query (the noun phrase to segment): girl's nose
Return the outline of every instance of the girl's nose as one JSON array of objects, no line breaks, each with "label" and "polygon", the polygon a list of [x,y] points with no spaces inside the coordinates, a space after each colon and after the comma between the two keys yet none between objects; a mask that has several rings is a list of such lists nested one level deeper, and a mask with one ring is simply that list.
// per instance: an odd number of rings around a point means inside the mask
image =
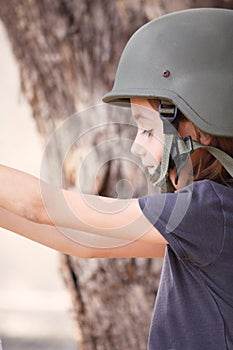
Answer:
[{"label": "girl's nose", "polygon": [[137,137],[134,141],[134,142],[131,148],[131,153],[136,156],[140,158],[141,158],[145,155],[146,151],[144,147],[137,142]]}]

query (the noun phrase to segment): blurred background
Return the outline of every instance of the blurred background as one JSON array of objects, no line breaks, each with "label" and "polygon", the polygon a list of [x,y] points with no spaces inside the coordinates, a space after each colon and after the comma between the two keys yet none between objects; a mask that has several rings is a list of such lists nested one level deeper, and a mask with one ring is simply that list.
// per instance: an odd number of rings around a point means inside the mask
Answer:
[{"label": "blurred background", "polygon": [[[49,349],[53,350],[66,349],[76,349],[73,338],[74,331],[70,313],[71,305],[70,296],[65,288],[59,272],[58,253],[53,250],[37,244],[24,238],[0,228],[0,274],[1,278],[0,287],[0,336],[3,342],[4,350]],[[31,110],[20,90],[19,68],[13,54],[3,26],[0,21],[0,44],[1,48],[0,63],[0,91],[1,109],[0,148],[0,162],[7,165],[17,168],[35,175],[39,175],[42,152],[41,142],[33,120]]]},{"label": "blurred background", "polygon": [[[2,26],[0,26],[0,93],[1,99],[0,162],[37,175],[39,171],[43,146],[59,124],[75,113],[100,103],[102,96],[111,89],[120,55],[128,39],[141,25],[161,15],[178,10],[201,7],[216,7],[233,9],[233,0],[74,0],[0,0],[0,18],[4,24],[10,43]],[[129,349],[146,350],[150,320],[159,282],[162,263],[161,259],[84,259],[62,255],[5,231],[1,230],[0,249],[1,264],[0,301],[0,335],[4,343],[4,350],[75,349],[75,343],[83,350],[115,350]],[[77,184],[77,169],[82,165],[85,175],[80,190],[91,193],[115,197],[117,184],[126,178],[133,188],[133,197],[148,195],[148,183],[143,173],[131,158],[115,157],[116,147],[108,147],[109,160],[105,162],[105,154],[97,146],[107,139],[118,139],[120,146],[122,138],[133,139],[131,130],[114,124],[110,129],[111,115],[106,107],[105,112],[94,116],[99,122],[106,125],[105,131],[97,128],[79,144],[70,149],[69,157],[63,162],[73,129],[61,134],[48,149],[47,157],[51,184],[56,184],[56,177],[62,167],[65,187],[74,189]],[[85,130],[93,129],[92,118],[83,118],[81,127]],[[90,149],[94,152],[94,161],[83,166],[83,160]],[[96,175],[94,169],[98,169],[104,164],[102,171]],[[120,119],[126,121],[125,113],[121,112]],[[68,310],[72,308],[73,323]],[[64,290],[63,279],[67,285]]]}]

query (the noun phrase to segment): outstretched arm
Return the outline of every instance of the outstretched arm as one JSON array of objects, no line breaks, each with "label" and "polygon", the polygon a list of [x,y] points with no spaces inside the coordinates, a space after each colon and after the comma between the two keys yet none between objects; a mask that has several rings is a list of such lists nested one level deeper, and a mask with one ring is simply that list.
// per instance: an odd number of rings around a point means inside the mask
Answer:
[{"label": "outstretched arm", "polygon": [[98,235],[126,240],[128,242],[137,240],[142,242],[163,245],[167,244],[165,240],[143,215],[136,199],[124,200],[102,197],[75,192],[62,190],[49,185],[30,175],[1,165],[0,170],[0,181],[1,185],[0,198],[0,206],[9,211],[28,220],[41,224],[46,225],[65,227]]},{"label": "outstretched arm", "polygon": [[[4,209],[0,209],[0,219],[1,227],[14,232],[22,236],[32,240],[63,253],[82,258],[117,258],[140,257],[148,258],[159,257],[163,257],[164,253],[164,246],[153,244],[145,243],[138,241],[130,242],[123,244],[120,241],[118,246],[115,239],[115,247],[101,247],[98,241],[99,237],[94,235],[83,232],[77,232],[76,239],[75,241],[63,234],[63,230],[55,226],[38,224],[16,215]],[[81,237],[80,242],[77,237]],[[87,244],[80,243],[85,241]],[[75,238],[75,233],[72,234]]]}]

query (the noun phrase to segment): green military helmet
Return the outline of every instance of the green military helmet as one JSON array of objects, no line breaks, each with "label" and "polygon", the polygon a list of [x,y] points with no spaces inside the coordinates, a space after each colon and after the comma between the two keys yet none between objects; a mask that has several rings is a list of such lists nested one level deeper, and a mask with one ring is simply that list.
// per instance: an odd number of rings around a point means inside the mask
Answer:
[{"label": "green military helmet", "polygon": [[103,97],[103,101],[109,103],[124,102],[133,97],[157,98],[161,100],[169,101],[178,107],[181,112],[201,130],[207,133],[220,136],[233,137],[233,117],[232,113],[233,97],[233,11],[224,9],[204,8],[180,11],[163,16],[144,25],[132,36],[125,48],[121,57],[112,91]]}]

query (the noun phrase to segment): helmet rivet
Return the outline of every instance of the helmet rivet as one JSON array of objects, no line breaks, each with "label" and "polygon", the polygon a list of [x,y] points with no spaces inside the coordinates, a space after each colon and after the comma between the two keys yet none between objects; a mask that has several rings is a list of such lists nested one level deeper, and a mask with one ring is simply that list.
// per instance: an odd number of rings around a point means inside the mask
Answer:
[{"label": "helmet rivet", "polygon": [[168,70],[164,70],[162,75],[164,76],[162,77],[168,78],[170,75],[170,71]]}]

